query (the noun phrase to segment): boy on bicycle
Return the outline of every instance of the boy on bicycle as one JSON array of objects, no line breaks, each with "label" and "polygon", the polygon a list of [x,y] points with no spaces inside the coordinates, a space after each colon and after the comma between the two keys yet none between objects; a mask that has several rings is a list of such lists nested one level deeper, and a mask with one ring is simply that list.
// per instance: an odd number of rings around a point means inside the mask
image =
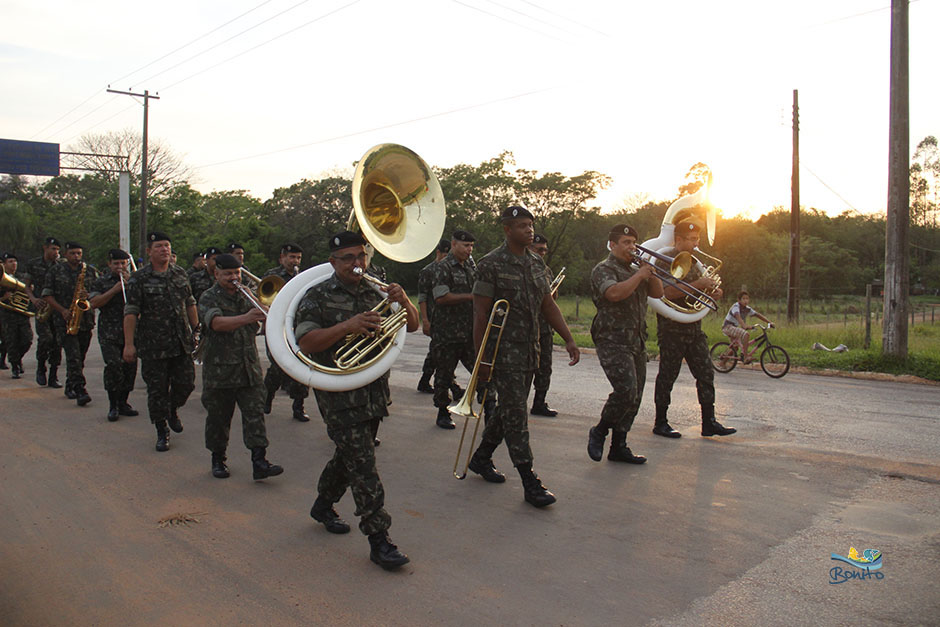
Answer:
[{"label": "boy on bicycle", "polygon": [[746,321],[749,316],[755,316],[773,328],[774,324],[757,311],[749,307],[749,292],[742,290],[737,297],[737,302],[733,304],[723,322],[722,332],[731,340],[732,346],[736,344],[742,348],[742,363],[750,363],[750,358],[748,354],[748,348],[750,341],[750,337],[747,331],[754,328],[753,325],[748,326]]}]

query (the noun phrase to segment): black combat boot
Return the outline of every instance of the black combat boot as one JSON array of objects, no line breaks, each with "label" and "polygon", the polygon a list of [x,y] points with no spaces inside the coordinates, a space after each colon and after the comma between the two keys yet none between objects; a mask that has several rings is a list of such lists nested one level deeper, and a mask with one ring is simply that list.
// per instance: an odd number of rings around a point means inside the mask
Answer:
[{"label": "black combat boot", "polygon": [[49,370],[47,383],[47,387],[59,389],[57,388],[63,388],[62,387],[57,378],[57,365],[50,365]]},{"label": "black combat boot", "polygon": [[626,432],[618,432],[614,431],[612,435],[612,439],[607,459],[610,461],[624,462],[634,464],[642,464],[648,461],[646,457],[639,455],[634,455],[629,447],[626,446]]},{"label": "black combat boot", "polygon": [[546,401],[546,397],[547,391],[536,391],[532,407],[530,411],[531,414],[549,417],[553,417],[557,416],[557,411],[549,407]]},{"label": "black combat boot", "polygon": [[10,366],[11,372],[11,379],[20,379],[23,372],[22,366],[19,362],[15,363],[11,362]]},{"label": "black combat boot", "polygon": [[370,557],[372,561],[386,570],[394,570],[410,562],[409,558],[398,550],[397,546],[392,543],[386,531],[382,531],[368,536],[371,548]]},{"label": "black combat boot", "polygon": [[68,399],[73,400],[77,399],[78,393],[74,386],[71,384],[67,383],[64,389],[64,394]]},{"label": "black combat boot", "polygon": [[84,386],[76,387],[76,400],[78,406],[84,406],[90,403],[92,399],[91,398]]},{"label": "black combat boot", "polygon": [[118,393],[118,413],[122,416],[136,416],[140,413],[132,407],[127,401],[130,391],[126,390]]},{"label": "black combat boot", "polygon": [[159,452],[165,452],[169,450],[169,432],[166,421],[154,424],[157,432],[157,442],[156,440],[155,450]]},{"label": "black combat boot", "polygon": [[318,496],[310,511],[310,516],[315,520],[323,524],[327,531],[334,534],[344,534],[350,532],[350,525],[339,516],[331,503],[319,496]]},{"label": "black combat boot", "polygon": [[424,393],[429,393],[433,395],[434,389],[431,383],[431,378],[432,374],[424,373],[418,383],[417,387],[417,391]]},{"label": "black combat boot", "polygon": [[266,389],[266,393],[264,410],[264,414],[270,414],[272,410],[273,401],[276,395],[277,389]]},{"label": "black combat boot", "polygon": [[479,475],[488,482],[495,483],[504,483],[506,479],[505,475],[496,469],[491,457],[483,457],[478,449],[471,458],[468,469]]},{"label": "black combat boot", "polygon": [[702,427],[701,436],[711,436],[715,435],[722,436],[736,433],[736,429],[725,427],[715,420],[714,405],[702,406]]},{"label": "black combat boot", "polygon": [[176,433],[181,433],[184,429],[180,419],[176,407],[170,410],[167,421],[169,428],[173,430]]},{"label": "black combat boot", "polygon": [[283,473],[283,469],[281,466],[269,463],[265,458],[266,450],[264,447],[256,447],[251,449],[251,456],[253,468],[253,480],[262,480],[266,478],[276,476]]},{"label": "black combat boot", "polygon": [[453,397],[454,403],[462,399],[464,394],[464,390],[455,382],[450,385],[450,391]]},{"label": "black combat boot", "polygon": [[109,410],[107,416],[108,422],[115,422],[119,419],[118,398],[118,392],[108,391],[109,403]]},{"label": "black combat boot", "polygon": [[438,415],[436,421],[437,426],[443,429],[455,429],[456,425],[452,419],[448,410],[445,406],[438,408]]},{"label": "black combat boot", "polygon": [[46,365],[44,361],[38,363],[37,368],[36,377],[36,381],[39,386],[45,387],[47,383],[46,369]]},{"label": "black combat boot", "polygon": [[604,443],[606,439],[608,428],[599,425],[589,429],[589,438],[587,448],[589,456],[593,461],[601,461],[603,454]]},{"label": "black combat boot", "polygon": [[673,429],[669,424],[667,418],[667,413],[668,407],[666,406],[656,405],[656,417],[654,426],[652,430],[654,434],[669,438],[680,438],[682,434]]},{"label": "black combat boot", "polygon": [[529,465],[517,467],[523,483],[525,501],[538,508],[544,507],[552,504],[556,502],[556,497],[542,485],[539,479]]},{"label": "black combat boot", "polygon": [[298,398],[293,400],[292,407],[293,419],[302,422],[309,422],[309,417],[305,411],[303,398]]},{"label": "black combat boot", "polygon": [[7,354],[5,350],[0,352],[0,370],[5,370],[10,369],[6,362]]},{"label": "black combat boot", "polygon": [[230,477],[230,473],[226,464],[225,465],[226,457],[224,450],[223,452],[213,452],[211,456],[211,472],[213,477],[221,479]]}]

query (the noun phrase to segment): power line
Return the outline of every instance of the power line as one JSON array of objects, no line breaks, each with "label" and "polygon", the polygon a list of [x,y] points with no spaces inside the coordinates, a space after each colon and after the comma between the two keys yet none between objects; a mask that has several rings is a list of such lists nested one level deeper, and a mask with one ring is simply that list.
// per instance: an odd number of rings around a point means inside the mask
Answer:
[{"label": "power line", "polygon": [[82,120],[111,103],[116,97],[112,96],[112,97],[93,109],[57,131],[59,133],[61,133],[72,126],[73,126]]},{"label": "power line", "polygon": [[87,133],[95,128],[128,111],[138,105],[135,103],[127,106],[119,110],[115,113],[97,122],[79,133],[73,135],[66,140],[60,143],[67,145],[75,139]]},{"label": "power line", "polygon": [[100,94],[100,90],[96,90],[96,91],[79,104],[44,127],[39,131],[33,134],[29,139],[31,139],[40,135],[45,131],[50,128],[87,103]]},{"label": "power line", "polygon": [[[815,27],[823,26],[859,17],[876,13],[892,9],[888,6],[856,13],[841,17],[814,25]],[[908,4],[912,4],[920,0],[909,0]]]},{"label": "power line", "polygon": [[523,2],[538,9],[584,28],[606,37],[612,37],[609,34],[577,21],[545,8],[535,3],[528,0],[520,0]]},{"label": "power line", "polygon": [[571,43],[552,35],[544,32],[519,23],[507,18],[478,7],[472,5],[459,0],[450,0],[457,4],[480,12],[492,17],[509,23],[520,28],[554,39],[563,43]]},{"label": "power line", "polygon": [[813,176],[825,187],[835,195],[854,211],[862,213],[847,200],[823,180],[805,164],[801,163],[801,167],[804,168]]},{"label": "power line", "polygon": [[554,28],[571,35],[577,35],[552,23],[508,6],[500,3],[495,0],[484,0],[499,7],[517,14],[550,27],[550,28]]}]

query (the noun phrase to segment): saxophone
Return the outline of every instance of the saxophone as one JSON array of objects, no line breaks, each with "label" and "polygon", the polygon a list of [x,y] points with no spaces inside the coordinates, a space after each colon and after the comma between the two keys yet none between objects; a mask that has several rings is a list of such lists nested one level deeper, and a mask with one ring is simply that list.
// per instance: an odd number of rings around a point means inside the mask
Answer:
[{"label": "saxophone", "polygon": [[77,279],[72,301],[69,311],[69,317],[66,332],[69,335],[77,335],[79,331],[84,313],[90,309],[90,304],[87,298],[87,293],[84,286],[84,282],[86,273],[86,264],[83,262]]}]

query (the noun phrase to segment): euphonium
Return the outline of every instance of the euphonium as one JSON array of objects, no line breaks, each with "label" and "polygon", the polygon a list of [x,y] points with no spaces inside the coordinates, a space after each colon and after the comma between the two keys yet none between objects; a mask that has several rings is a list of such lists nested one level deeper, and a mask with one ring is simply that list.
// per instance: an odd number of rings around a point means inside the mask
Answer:
[{"label": "euphonium", "polygon": [[0,307],[32,318],[35,314],[29,310],[30,301],[26,293],[26,288],[24,283],[15,278],[15,276],[3,272],[2,279],[0,279],[0,286],[10,291],[11,295],[8,301],[0,300]]},{"label": "euphonium", "polygon": [[69,335],[77,335],[79,331],[84,313],[90,309],[90,304],[87,298],[87,293],[84,286],[87,265],[82,261],[82,266],[77,279],[72,301],[69,310],[69,317],[66,332]]}]

